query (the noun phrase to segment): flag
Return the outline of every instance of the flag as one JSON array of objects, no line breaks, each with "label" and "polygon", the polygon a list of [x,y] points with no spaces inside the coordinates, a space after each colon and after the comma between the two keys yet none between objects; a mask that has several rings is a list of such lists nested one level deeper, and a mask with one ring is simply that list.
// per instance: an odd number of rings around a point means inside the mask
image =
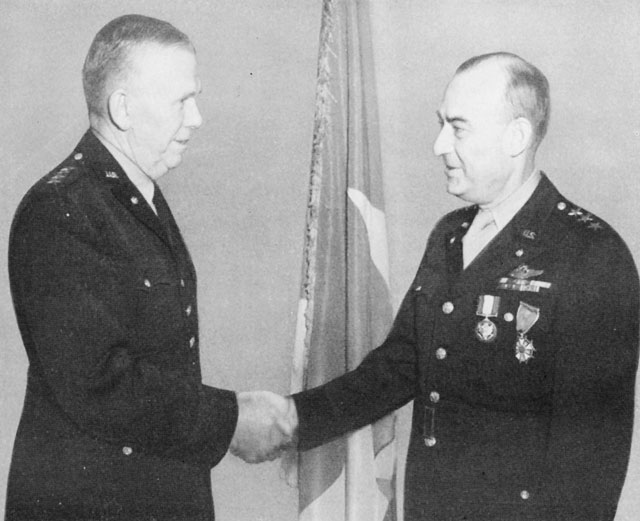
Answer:
[{"label": "flag", "polygon": [[[391,326],[393,317],[389,287],[389,272],[377,112],[369,14],[367,0],[323,0],[315,118],[305,239],[301,296],[299,305],[292,375],[292,392],[315,387],[357,367],[366,354],[382,342]],[[395,521],[395,479],[396,459],[394,437],[395,415],[297,457],[297,484],[299,489],[300,521]]]}]

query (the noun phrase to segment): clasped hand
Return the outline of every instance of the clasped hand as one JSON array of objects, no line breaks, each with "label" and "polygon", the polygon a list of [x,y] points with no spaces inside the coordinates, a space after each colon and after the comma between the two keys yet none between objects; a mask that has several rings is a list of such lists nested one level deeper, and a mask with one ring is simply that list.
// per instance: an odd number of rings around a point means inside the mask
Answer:
[{"label": "clasped hand", "polygon": [[237,426],[229,448],[231,453],[249,463],[257,463],[278,458],[283,451],[294,446],[297,426],[297,414],[293,399],[283,397],[277,394],[266,391],[255,391],[251,392],[242,392],[237,394],[239,410]]}]

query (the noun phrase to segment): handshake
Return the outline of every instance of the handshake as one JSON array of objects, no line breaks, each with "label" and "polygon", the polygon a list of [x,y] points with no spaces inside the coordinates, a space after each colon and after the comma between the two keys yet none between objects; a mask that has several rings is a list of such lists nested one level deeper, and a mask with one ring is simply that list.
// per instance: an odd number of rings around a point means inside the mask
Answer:
[{"label": "handshake", "polygon": [[254,391],[237,393],[239,411],[236,429],[229,448],[231,453],[249,463],[257,463],[278,458],[282,453],[296,445],[296,435],[298,423],[297,411],[293,399],[285,397],[266,391]]}]

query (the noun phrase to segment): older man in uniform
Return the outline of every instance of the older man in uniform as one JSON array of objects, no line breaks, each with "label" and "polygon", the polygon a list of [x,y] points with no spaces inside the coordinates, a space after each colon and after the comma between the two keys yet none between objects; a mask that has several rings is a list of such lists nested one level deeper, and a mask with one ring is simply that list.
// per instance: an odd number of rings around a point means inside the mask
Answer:
[{"label": "older man in uniform", "polygon": [[270,457],[263,445],[281,443],[287,434],[276,422],[287,406],[284,399],[268,393],[238,393],[201,384],[195,271],[183,239],[156,181],[179,163],[190,139],[202,122],[195,99],[200,89],[194,48],[186,35],[164,21],[129,14],[111,21],[95,37],[84,64],[83,79],[91,127],[68,158],[30,190],[18,208],[11,232],[9,258],[11,287],[17,318],[29,360],[26,398],[12,456],[6,508],[6,521],[63,520],[213,520],[210,470],[230,449],[248,459]]},{"label": "older man in uniform", "polygon": [[348,431],[361,427],[414,399],[413,423],[406,472],[405,517],[408,521],[498,520],[507,521],[600,521],[613,519],[627,468],[631,440],[638,347],[639,290],[637,272],[628,249],[613,229],[603,220],[561,195],[544,173],[534,167],[535,152],[547,129],[550,108],[548,82],[540,70],[513,54],[498,53],[471,58],[460,67],[446,89],[438,114],[441,128],[433,149],[444,161],[447,191],[472,205],[447,214],[432,231],[423,260],[386,341],[365,359],[358,369],[323,386],[294,396],[299,424],[299,449],[307,450]]}]

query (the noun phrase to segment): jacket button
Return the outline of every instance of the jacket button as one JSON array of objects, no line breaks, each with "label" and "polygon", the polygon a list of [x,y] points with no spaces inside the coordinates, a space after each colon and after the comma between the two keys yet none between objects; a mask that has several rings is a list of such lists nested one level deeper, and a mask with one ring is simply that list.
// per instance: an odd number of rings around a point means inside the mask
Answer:
[{"label": "jacket button", "polygon": [[511,322],[514,320],[514,316],[512,313],[508,312],[504,314],[504,320],[507,322]]},{"label": "jacket button", "polygon": [[184,279],[181,279],[180,282],[181,287],[185,288],[183,287],[185,287],[185,283]]},{"label": "jacket button", "polygon": [[83,154],[81,153],[77,153],[74,155],[74,159],[79,161],[80,160],[83,158]]},{"label": "jacket button", "polygon": [[434,403],[438,403],[440,399],[440,396],[438,392],[434,391],[432,391],[429,397],[431,402]]},{"label": "jacket button", "polygon": [[189,341],[189,344],[190,348],[193,348],[196,342],[196,341],[195,337],[192,336]]},{"label": "jacket button", "polygon": [[144,279],[144,282],[143,282],[146,287],[149,288],[151,287],[151,281],[150,283],[149,279]]},{"label": "jacket button", "polygon": [[442,360],[446,358],[447,354],[447,351],[443,348],[438,348],[436,351],[436,357],[438,360]]},{"label": "jacket button", "polygon": [[449,314],[453,312],[454,308],[454,306],[452,302],[448,301],[442,305],[442,310],[445,314]]},{"label": "jacket button", "polygon": [[130,447],[126,446],[122,448],[122,450],[123,454],[127,456],[131,455],[133,453],[133,449]]},{"label": "jacket button", "polygon": [[562,202],[559,202],[557,205],[558,210],[562,211],[565,210],[567,206],[566,203]]},{"label": "jacket button", "polygon": [[425,445],[428,447],[433,447],[436,443],[436,438],[432,436],[431,436],[424,438]]},{"label": "jacket button", "polygon": [[139,200],[136,196],[132,196],[130,199],[131,203],[135,205],[137,205],[139,201]]},{"label": "jacket button", "polygon": [[188,305],[185,310],[186,315],[189,316],[191,315],[192,310],[192,306],[190,305]]},{"label": "jacket button", "polygon": [[521,257],[524,253],[524,250],[522,249],[518,249],[515,253],[515,254],[517,257]]},{"label": "jacket button", "polygon": [[520,495],[523,500],[525,500],[529,499],[530,495],[528,491],[526,490],[522,490],[520,494]]}]

